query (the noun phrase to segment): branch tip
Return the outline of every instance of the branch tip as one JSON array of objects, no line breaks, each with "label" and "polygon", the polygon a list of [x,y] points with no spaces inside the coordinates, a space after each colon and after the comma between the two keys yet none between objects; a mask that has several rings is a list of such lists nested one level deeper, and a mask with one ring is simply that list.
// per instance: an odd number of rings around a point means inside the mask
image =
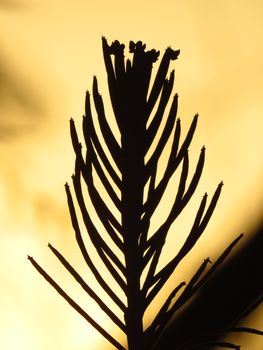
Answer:
[{"label": "branch tip", "polygon": [[204,259],[204,262],[208,263],[212,263],[212,262],[209,257],[208,257]]}]

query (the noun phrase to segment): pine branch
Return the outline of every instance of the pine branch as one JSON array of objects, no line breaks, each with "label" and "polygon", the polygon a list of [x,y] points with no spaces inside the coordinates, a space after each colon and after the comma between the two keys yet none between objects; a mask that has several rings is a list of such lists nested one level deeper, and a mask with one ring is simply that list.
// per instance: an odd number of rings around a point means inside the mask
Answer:
[{"label": "pine branch", "polygon": [[[102,97],[99,91],[97,78],[93,77],[92,94],[96,114],[92,116],[90,93],[86,92],[85,113],[82,122],[85,152],[83,152],[74,121],[70,119],[70,132],[75,158],[75,169],[72,179],[76,203],[80,214],[78,218],[69,185],[65,185],[69,211],[77,245],[88,267],[101,287],[123,313],[124,323],[81,276],[59,251],[50,244],[50,249],[67,271],[105,313],[115,325],[126,334],[128,350],[148,350],[153,349],[176,312],[200,290],[225,260],[243,235],[237,237],[206,272],[210,259],[204,260],[187,284],[183,282],[176,286],[168,296],[148,328],[144,329],[143,318],[149,306],[178,266],[190,252],[203,233],[216,207],[221,191],[223,183],[219,184],[208,205],[206,193],[201,200],[188,235],[179,250],[164,267],[160,268],[159,262],[164,252],[165,242],[173,224],[193,197],[202,175],[205,159],[205,146],[201,150],[193,175],[189,175],[189,148],[197,126],[198,115],[195,115],[184,140],[180,141],[181,133],[181,121],[177,118],[178,102],[178,94],[171,98],[174,84],[174,71],[168,74],[170,62],[177,59],[180,51],[167,48],[160,62],[156,75],[152,79],[152,69],[161,52],[154,50],[146,51],[146,45],[141,42],[129,42],[130,58],[125,60],[124,45],[115,40],[110,46],[103,36],[102,47],[112,108],[119,131],[120,141],[114,134],[106,114]],[[262,332],[247,328],[232,327],[212,331],[189,340],[176,350],[205,349],[211,346],[234,349],[240,349],[238,345],[215,338],[218,334],[242,331],[262,335]],[[40,266],[33,258],[29,259],[38,272],[48,281],[67,302],[112,344],[118,349],[124,350],[124,347],[82,309]],[[178,188],[172,193],[173,203],[165,219],[153,233],[151,224],[156,210],[167,191],[168,185],[181,165]],[[110,274],[126,300],[123,302],[101,274],[99,264],[103,265]],[[171,141],[171,148],[162,177],[157,180],[157,171],[169,141]],[[96,250],[99,262],[93,262],[88,251],[91,246]],[[84,243],[78,220],[83,221],[87,238]],[[92,208],[88,207],[84,193],[84,186],[87,191]],[[257,301],[239,317],[241,317],[255,308]],[[96,218],[101,222],[102,232],[95,226]],[[97,183],[103,187],[102,192]],[[168,109],[170,98],[172,103]],[[101,194],[106,192],[106,198]]]}]

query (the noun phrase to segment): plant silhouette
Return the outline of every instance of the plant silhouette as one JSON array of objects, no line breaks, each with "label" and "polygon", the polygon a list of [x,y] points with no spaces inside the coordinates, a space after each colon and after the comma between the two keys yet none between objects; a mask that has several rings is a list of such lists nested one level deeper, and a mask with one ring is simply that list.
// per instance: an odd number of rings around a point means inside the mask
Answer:
[{"label": "plant silhouette", "polygon": [[[98,89],[97,80],[94,76],[92,93],[97,116],[96,122],[91,113],[90,94],[86,94],[85,116],[83,118],[83,132],[86,150],[84,155],[73,120],[69,122],[72,142],[76,157],[74,174],[72,179],[76,200],[88,235],[102,263],[113,277],[125,300],[114,291],[101,275],[97,265],[93,262],[84,242],[69,184],[65,186],[72,225],[74,229],[77,243],[86,263],[100,285],[124,315],[122,319],[117,316],[59,252],[49,243],[51,250],[68,271],[116,325],[123,331],[127,338],[127,349],[132,350],[142,350],[153,349],[177,310],[181,308],[205,283],[226,258],[243,235],[237,237],[208,269],[209,259],[205,259],[188,283],[182,282],[173,289],[150,324],[144,328],[143,316],[159,292],[180,263],[191,250],[204,231],[213,213],[220,195],[223,183],[218,185],[209,203],[206,193],[201,200],[187,238],[171,260],[162,267],[158,264],[171,226],[189,202],[198,186],[205,160],[205,147],[202,148],[192,177],[188,173],[189,164],[188,151],[197,125],[198,115],[195,115],[185,138],[180,141],[181,123],[177,116],[178,95],[173,96],[170,104],[174,81],[174,70],[167,79],[170,61],[177,59],[179,52],[168,47],[164,53],[152,85],[151,80],[152,69],[159,56],[159,52],[155,50],[148,51],[142,42],[130,42],[131,59],[124,59],[124,45],[115,40],[110,46],[103,36],[102,41],[104,59],[107,73],[110,98],[120,137],[120,142],[114,134],[106,116],[103,101]],[[75,309],[112,344],[119,350],[126,349],[111,334],[88,315],[42,268],[33,258],[29,257],[32,264],[69,304]],[[174,201],[166,218],[156,230],[150,233],[151,220],[165,193],[171,179],[179,170],[179,185],[172,194]],[[181,345],[179,349],[203,349],[216,345],[227,348],[237,348],[234,344],[213,340],[209,334],[195,339],[188,344]],[[91,202],[105,230],[106,237],[97,229],[83,194],[83,183],[87,188]],[[157,168],[169,139],[171,143],[170,153],[162,177],[158,179]],[[111,208],[96,186],[94,178],[98,178],[111,203]],[[260,331],[239,327],[239,330],[260,334]],[[231,327],[220,332],[236,331],[236,327]],[[111,244],[107,243],[110,238]]]},{"label": "plant silhouette", "polygon": [[[187,343],[189,347],[195,345],[194,339],[202,334],[211,336],[218,341],[223,338],[219,330],[225,329],[227,334],[233,326],[235,332],[239,332],[243,329],[238,327],[239,322],[246,323],[242,319],[248,315],[258,305],[262,302],[263,298],[262,292],[263,288],[262,279],[262,261],[263,227],[261,222],[252,232],[252,238],[240,249],[236,250],[206,284],[189,304],[187,308],[173,319],[169,325],[156,346],[155,350],[163,349],[170,350],[174,349],[173,344],[183,344]],[[260,339],[257,349],[262,345],[262,339]],[[176,349],[180,349],[179,345]]]}]

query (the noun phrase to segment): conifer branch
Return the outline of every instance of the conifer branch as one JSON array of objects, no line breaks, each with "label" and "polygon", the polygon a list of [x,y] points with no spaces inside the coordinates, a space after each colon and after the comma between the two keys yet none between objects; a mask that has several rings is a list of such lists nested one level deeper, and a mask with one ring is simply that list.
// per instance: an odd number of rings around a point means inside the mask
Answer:
[{"label": "conifer branch", "polygon": [[[152,69],[161,52],[154,50],[146,50],[146,45],[139,41],[129,43],[130,58],[125,59],[124,50],[125,46],[116,40],[111,45],[103,36],[102,46],[111,103],[119,135],[114,135],[110,121],[106,114],[102,96],[99,91],[97,79],[94,75],[92,87],[92,101],[95,107],[95,117],[92,113],[90,92],[86,92],[85,113],[82,122],[84,142],[82,147],[73,119],[70,120],[70,132],[75,158],[75,169],[72,178],[75,199],[73,200],[69,184],[65,185],[68,207],[77,245],[84,260],[100,286],[122,312],[123,320],[113,312],[100,295],[91,288],[62,254],[49,243],[49,248],[66,270],[113,322],[126,336],[128,350],[153,350],[176,312],[198,292],[225,261],[242,236],[237,237],[208,269],[210,258],[205,259],[187,283],[182,282],[169,293],[153,320],[146,329],[143,320],[149,306],[172,275],[201,237],[215,209],[223,186],[222,181],[217,187],[209,203],[207,193],[201,199],[187,237],[181,246],[168,263],[161,268],[159,262],[164,253],[166,239],[170,233],[177,239],[176,233],[171,232],[172,225],[191,200],[196,190],[203,172],[205,157],[205,146],[201,150],[193,175],[189,174],[189,149],[197,127],[198,115],[195,115],[185,137],[181,140],[181,120],[177,118],[178,104],[178,94],[172,97],[175,75],[174,70],[168,74],[170,62],[177,59],[180,51],[167,48],[162,57],[155,77],[152,77]],[[239,349],[238,345],[216,338],[228,332],[247,332],[262,335],[261,331],[243,327],[232,326],[212,331],[187,340],[184,344],[175,344],[176,350],[204,349],[210,346],[233,349]],[[42,268],[33,258],[28,257],[33,266],[63,298],[117,349],[124,350],[123,346],[81,308]],[[152,229],[152,222],[157,208],[162,202],[179,167],[178,186],[171,195],[173,202],[164,220],[156,229]],[[122,294],[123,301],[105,279],[98,264],[106,268]],[[158,168],[171,140],[171,148],[164,170],[159,180]],[[237,318],[237,322],[258,305],[259,301],[256,301]],[[88,253],[91,246],[97,254],[98,260],[93,261]],[[80,229],[79,220],[83,222],[86,235],[85,243]],[[87,204],[84,192],[84,186],[87,192],[91,209]],[[102,226],[102,230],[95,225],[97,219]],[[74,200],[79,210],[79,216],[76,212]],[[105,199],[102,193],[106,193]]]}]

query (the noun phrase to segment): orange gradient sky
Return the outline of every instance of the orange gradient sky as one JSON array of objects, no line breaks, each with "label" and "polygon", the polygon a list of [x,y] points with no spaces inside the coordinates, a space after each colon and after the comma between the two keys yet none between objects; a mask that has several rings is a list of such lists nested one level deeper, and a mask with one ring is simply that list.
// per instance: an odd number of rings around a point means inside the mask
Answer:
[{"label": "orange gradient sky", "polygon": [[[107,88],[101,46],[101,35],[106,36],[109,41],[117,39],[128,45],[129,40],[142,40],[150,48],[163,50],[168,46],[182,50],[179,59],[171,64],[176,73],[175,90],[179,95],[179,114],[185,134],[195,113],[200,115],[199,123],[190,153],[190,170],[193,170],[201,147],[206,144],[207,152],[204,173],[186,220],[191,220],[196,203],[206,190],[211,195],[219,182],[224,181],[223,193],[214,215],[195,252],[193,262],[198,264],[203,257],[215,257],[239,232],[247,232],[247,237],[262,215],[263,189],[262,181],[263,165],[262,153],[263,139],[263,39],[263,2],[259,0],[242,1],[238,0],[209,1],[204,0],[120,1],[44,0],[1,0],[0,5],[0,206],[1,280],[0,299],[0,347],[6,350],[64,350],[111,349],[107,342],[80,317],[36,272],[26,258],[30,254],[94,316],[114,334],[118,334],[110,323],[75,285],[47,248],[47,243],[51,241],[75,265],[81,264],[79,270],[88,276],[75,244],[64,192],[64,183],[70,180],[74,165],[74,157],[69,134],[69,119],[73,117],[79,130],[84,108],[85,91],[90,90],[93,75],[97,75],[101,93],[107,98]],[[244,339],[244,349],[262,350],[262,339],[251,337]],[[262,312],[258,312],[252,324],[263,327]],[[184,271],[190,271],[192,265],[188,265]]]}]

